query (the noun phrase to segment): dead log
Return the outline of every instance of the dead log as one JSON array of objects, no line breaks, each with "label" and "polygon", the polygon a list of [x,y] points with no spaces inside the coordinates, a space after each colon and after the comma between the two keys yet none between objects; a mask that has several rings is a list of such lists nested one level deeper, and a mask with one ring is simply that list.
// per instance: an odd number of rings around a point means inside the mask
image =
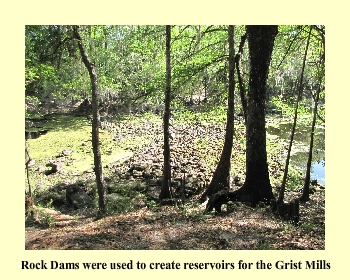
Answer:
[{"label": "dead log", "polygon": [[271,200],[271,207],[272,211],[277,213],[282,219],[293,221],[294,223],[298,223],[300,215],[299,214],[299,201],[298,199],[294,199],[289,202],[285,203],[277,203],[276,200]]}]

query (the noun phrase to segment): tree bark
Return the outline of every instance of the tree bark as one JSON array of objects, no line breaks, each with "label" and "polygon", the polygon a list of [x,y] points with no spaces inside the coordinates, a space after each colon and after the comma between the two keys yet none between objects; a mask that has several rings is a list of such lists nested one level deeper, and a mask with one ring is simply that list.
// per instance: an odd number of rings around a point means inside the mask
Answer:
[{"label": "tree bark", "polygon": [[31,186],[29,171],[29,164],[32,159],[30,156],[28,148],[27,143],[25,143],[25,150],[27,157],[28,155],[28,161],[27,159],[26,164],[27,178],[29,190],[29,196],[32,200],[33,198],[33,196]]},{"label": "tree bark", "polygon": [[241,35],[241,41],[239,47],[239,49],[235,57],[235,62],[238,80],[240,92],[240,95],[242,107],[245,123],[247,122],[247,105],[246,92],[242,75],[241,71],[240,62],[241,57],[243,53],[243,49],[246,39],[247,35],[245,33],[242,37]]},{"label": "tree bark", "polygon": [[170,154],[169,131],[170,108],[171,90],[171,60],[170,56],[171,52],[171,26],[167,24],[166,29],[166,78],[165,101],[165,107],[163,119],[164,127],[164,150],[163,152],[164,156],[163,183],[161,191],[159,197],[160,200],[172,198],[170,187],[171,187],[171,177]]},{"label": "tree bark", "polygon": [[278,199],[277,204],[279,204],[283,203],[284,197],[285,188],[287,179],[289,165],[291,150],[295,132],[298,110],[299,101],[300,101],[302,96],[303,78],[306,60],[307,52],[308,50],[311,33],[312,27],[310,27],[309,34],[307,41],[307,44],[305,49],[302,68],[299,83],[298,90],[298,94],[296,102],[294,114],[294,118],[290,140],[288,149],[283,179]]},{"label": "tree bark", "polygon": [[77,39],[79,49],[81,54],[82,60],[87,69],[88,70],[91,82],[92,98],[92,109],[93,113],[92,126],[92,144],[94,156],[94,169],[95,173],[99,199],[99,210],[102,214],[106,212],[106,195],[104,186],[103,181],[103,176],[101,156],[100,150],[99,135],[99,131],[100,117],[98,107],[98,81],[97,76],[94,65],[90,60],[87,53],[86,49],[82,43],[82,39],[79,32],[79,26],[74,26],[73,29],[75,38]]},{"label": "tree bark", "polygon": [[234,79],[234,67],[235,63],[234,58],[234,26],[229,25],[228,30],[229,54],[229,70],[228,107],[227,114],[226,131],[224,145],[220,159],[215,171],[212,179],[206,191],[202,195],[200,200],[203,201],[208,197],[224,189],[230,187],[230,175],[231,159],[233,142],[234,130],[234,90],[235,86]]},{"label": "tree bark", "polygon": [[266,86],[270,61],[274,44],[274,40],[278,32],[278,26],[247,26],[246,29],[248,38],[250,61],[250,69],[249,90],[247,108],[246,139],[246,178],[242,188],[236,192],[240,201],[247,203],[254,207],[260,201],[268,202],[274,198],[270,182],[267,162],[266,141],[265,114]]},{"label": "tree bark", "polygon": [[321,91],[321,86],[319,83],[319,86],[317,90],[315,101],[313,114],[313,118],[311,131],[310,142],[307,166],[304,183],[302,196],[300,197],[300,201],[304,201],[305,202],[309,200],[310,180],[311,166],[312,162],[313,148],[314,138],[315,128],[317,113],[317,109],[320,91]]}]

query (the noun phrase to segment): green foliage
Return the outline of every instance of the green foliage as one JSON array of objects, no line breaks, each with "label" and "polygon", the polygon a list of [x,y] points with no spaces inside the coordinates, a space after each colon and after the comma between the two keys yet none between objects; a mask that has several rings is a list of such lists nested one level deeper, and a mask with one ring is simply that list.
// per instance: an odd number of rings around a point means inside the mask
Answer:
[{"label": "green foliage", "polygon": [[107,214],[112,215],[110,214],[119,213],[125,213],[133,210],[134,209],[134,205],[130,197],[122,196],[121,196],[117,198],[119,199],[111,199],[107,201]]},{"label": "green foliage", "polygon": [[302,224],[301,225],[302,228],[308,233],[312,232],[312,230],[313,232],[316,227],[317,229],[317,227],[313,222],[309,221],[306,222]]},{"label": "green foliage", "polygon": [[153,207],[158,207],[159,205],[156,201],[152,200],[151,200],[147,202],[147,206],[152,208]]},{"label": "green foliage", "polygon": [[54,221],[53,217],[48,213],[45,213],[43,209],[41,212],[41,214],[40,221],[48,226],[52,226],[51,225]]},{"label": "green foliage", "polygon": [[53,206],[53,202],[56,201],[61,201],[63,205],[64,204],[66,199],[65,195],[51,190],[45,190],[39,193],[35,190],[36,198],[36,204],[42,207],[47,208],[52,208]]},{"label": "green foliage", "polygon": [[[37,67],[33,66],[27,66],[25,68],[25,87],[26,89],[27,85],[33,82],[39,78],[38,72],[39,72]],[[26,59],[26,65],[29,63],[30,63],[30,59]]]},{"label": "green foliage", "polygon": [[[279,26],[279,33],[276,38],[274,50],[271,63],[269,81],[270,93],[274,96],[281,95],[284,99],[295,98],[298,92],[303,56],[306,46],[306,42],[310,28],[310,26],[297,26],[293,25],[287,26]],[[302,97],[311,100],[313,89],[320,84],[324,86],[324,65],[324,55],[325,51],[324,40],[324,26],[312,26],[311,38],[306,59],[306,65],[303,80],[303,90]],[[313,104],[305,104],[306,107],[311,107]]]},{"label": "green foliage", "polygon": [[140,194],[140,190],[144,189],[143,188],[143,186],[141,182],[137,181],[136,182],[126,183],[121,184],[114,186],[116,187],[112,189],[114,190],[113,192],[121,195],[121,196],[133,198],[137,195]]},{"label": "green foliage", "polygon": [[293,232],[295,228],[295,225],[291,222],[285,222],[284,225],[284,232],[288,234],[289,233]]},{"label": "green foliage", "polygon": [[298,170],[292,166],[289,166],[288,173],[288,182],[287,184],[290,189],[298,189],[302,187],[303,185],[304,180],[303,179],[304,174],[303,174]]},{"label": "green foliage", "polygon": [[[272,97],[271,101],[270,101],[273,106],[279,111],[281,111],[283,116],[290,117],[294,117],[295,109],[295,97],[289,97],[291,98],[284,99],[280,96],[275,96],[277,97]],[[311,115],[311,108],[299,103],[298,110],[298,118],[300,118],[300,116],[306,116],[310,117]]]},{"label": "green foliage", "polygon": [[[81,31],[84,43],[88,50],[90,58],[95,64],[99,80],[100,97],[104,100],[114,99],[121,105],[128,106],[136,99],[159,103],[162,99],[165,86],[165,26],[81,26]],[[182,26],[172,26],[171,54],[172,58],[172,84],[173,100],[187,100],[191,97],[203,99],[204,93],[216,105],[226,100],[227,88],[227,27],[214,25],[192,25]],[[90,96],[90,86],[88,74],[79,57],[76,42],[71,39],[71,26],[26,26],[26,92],[37,92],[39,98],[47,96],[58,99],[71,99],[86,98]],[[270,69],[269,84],[270,97],[281,96],[288,99],[296,95],[302,61],[302,54],[305,48],[306,39],[310,26],[279,26],[279,33],[275,41],[275,46]],[[320,83],[324,84],[324,30],[324,26],[313,26],[304,79],[306,100],[311,98],[312,87]],[[246,43],[241,56],[241,65],[244,82],[248,83],[249,61]],[[245,32],[245,26],[235,26],[235,38],[236,52],[241,37]],[[287,107],[282,108],[290,113]],[[310,107],[311,103],[304,106]],[[321,101],[325,99],[321,95]]]}]

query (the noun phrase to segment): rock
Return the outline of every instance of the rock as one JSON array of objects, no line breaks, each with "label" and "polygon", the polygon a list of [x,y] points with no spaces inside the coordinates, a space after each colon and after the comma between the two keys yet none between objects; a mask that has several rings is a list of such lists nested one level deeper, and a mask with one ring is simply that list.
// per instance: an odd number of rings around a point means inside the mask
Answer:
[{"label": "rock", "polygon": [[93,206],[93,200],[82,190],[77,186],[75,185],[71,185],[67,187],[66,192],[66,200],[69,206],[71,206],[75,208],[75,209],[79,209]]},{"label": "rock", "polygon": [[140,164],[134,164],[130,169],[130,171],[143,171],[148,167]]},{"label": "rock", "polygon": [[46,185],[45,184],[41,182],[41,183],[38,184],[35,190],[36,192],[40,192],[46,189]]},{"label": "rock", "polygon": [[153,179],[153,175],[152,174],[147,172],[143,172],[142,175],[142,177],[148,180],[151,179]]},{"label": "rock", "polygon": [[41,165],[40,165],[37,170],[40,174],[41,173],[45,171],[45,167]]},{"label": "rock", "polygon": [[143,176],[143,172],[142,171],[134,170],[133,170],[132,174],[134,178],[139,178]]},{"label": "rock", "polygon": [[49,174],[50,174],[62,171],[64,166],[62,162],[51,162],[47,165],[50,166],[51,166],[51,170],[48,172],[46,173]]},{"label": "rock", "polygon": [[236,234],[232,232],[223,232],[219,235],[219,239],[222,240],[229,241],[236,238]]},{"label": "rock", "polygon": [[148,183],[150,187],[151,186],[156,186],[157,182],[157,180],[153,179],[149,179]]},{"label": "rock", "polygon": [[34,126],[34,122],[30,120],[25,120],[25,128],[27,129],[28,128],[32,128]]},{"label": "rock", "polygon": [[161,171],[157,171],[153,172],[156,178],[157,177],[162,177],[163,176],[163,172]]},{"label": "rock", "polygon": [[132,201],[136,208],[142,208],[146,206],[147,205],[146,200],[142,195],[139,195],[135,196],[132,200]]},{"label": "rock", "polygon": [[171,186],[175,188],[180,188],[181,184],[181,181],[177,180],[172,180],[171,182]]},{"label": "rock", "polygon": [[118,194],[114,193],[107,195],[107,200],[110,202],[115,203],[120,202],[124,200],[124,198]]},{"label": "rock", "polygon": [[28,168],[33,167],[35,164],[35,160],[34,159],[30,159],[28,163],[27,164]]},{"label": "rock", "polygon": [[134,187],[137,192],[141,192],[143,193],[147,191],[148,187],[146,182],[139,182],[134,186],[136,187]]},{"label": "rock", "polygon": [[62,151],[62,155],[64,156],[68,156],[74,151],[70,150],[66,150],[66,149]]}]

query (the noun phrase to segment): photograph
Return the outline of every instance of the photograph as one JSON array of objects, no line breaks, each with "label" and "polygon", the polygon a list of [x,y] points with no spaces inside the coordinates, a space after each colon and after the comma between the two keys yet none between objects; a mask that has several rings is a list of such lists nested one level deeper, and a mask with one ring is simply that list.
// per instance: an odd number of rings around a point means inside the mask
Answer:
[{"label": "photograph", "polygon": [[[25,137],[24,196],[25,250],[290,250],[325,250],[326,245],[325,106],[326,95],[325,76],[326,25],[229,25],[208,24],[172,25],[44,25],[26,24],[24,28],[25,80]],[[330,263],[323,259],[304,262],[290,259],[274,263],[275,269],[330,269]],[[220,260],[214,263],[187,263],[188,269],[208,269],[214,265],[217,269],[250,268],[249,263]],[[53,261],[50,265],[55,269],[74,268],[77,264]],[[154,269],[162,268],[176,269],[175,261],[154,265]],[[114,263],[114,270],[119,266],[131,267],[137,263],[136,262]],[[23,262],[22,268],[28,269],[31,262]]]}]

